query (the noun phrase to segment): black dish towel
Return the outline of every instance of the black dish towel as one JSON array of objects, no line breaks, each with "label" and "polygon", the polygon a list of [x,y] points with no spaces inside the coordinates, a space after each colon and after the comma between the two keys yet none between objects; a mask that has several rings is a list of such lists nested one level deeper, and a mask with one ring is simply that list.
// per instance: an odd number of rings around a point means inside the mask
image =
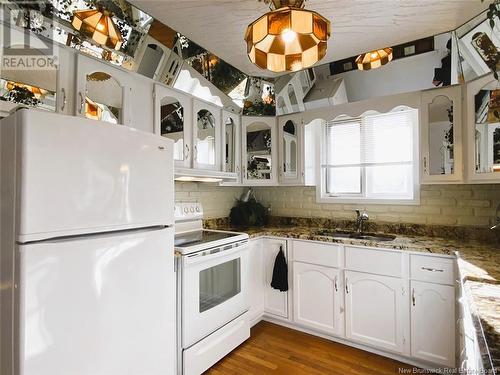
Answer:
[{"label": "black dish towel", "polygon": [[288,291],[288,270],[285,256],[282,248],[280,245],[280,250],[277,255],[275,261],[273,271],[271,286],[273,288],[284,292]]}]

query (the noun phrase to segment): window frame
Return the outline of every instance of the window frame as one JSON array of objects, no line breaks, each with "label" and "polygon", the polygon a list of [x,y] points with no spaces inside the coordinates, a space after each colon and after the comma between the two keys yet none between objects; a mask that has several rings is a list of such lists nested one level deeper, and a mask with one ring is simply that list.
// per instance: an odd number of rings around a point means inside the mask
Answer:
[{"label": "window frame", "polygon": [[[367,197],[367,175],[366,167],[361,166],[360,179],[361,189],[361,193],[350,193],[332,194],[327,192],[327,185],[328,171],[331,167],[326,166],[328,152],[327,141],[327,127],[328,121],[323,121],[321,128],[321,139],[319,150],[319,162],[317,167],[319,176],[316,197],[317,203],[343,203],[352,204],[361,203],[365,204],[416,205],[420,205],[420,180],[419,165],[420,143],[419,130],[420,126],[419,121],[420,114],[418,109],[405,106],[399,106],[387,112],[367,111],[360,115],[355,117],[349,116],[338,116],[332,121],[357,120],[362,121],[363,117],[374,115],[381,115],[404,111],[410,111],[412,117],[413,127],[412,131],[413,135],[413,155],[412,168],[413,182],[412,186],[413,198],[391,197],[390,195],[382,194],[378,197],[371,196]],[[364,133],[365,132],[361,131],[361,142],[363,141]],[[403,163],[397,165],[404,165]]]}]

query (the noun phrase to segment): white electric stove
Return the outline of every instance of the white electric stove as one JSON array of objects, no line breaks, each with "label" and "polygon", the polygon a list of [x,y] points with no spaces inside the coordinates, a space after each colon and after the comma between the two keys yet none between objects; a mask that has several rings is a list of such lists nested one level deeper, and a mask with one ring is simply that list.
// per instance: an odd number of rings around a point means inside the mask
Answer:
[{"label": "white electric stove", "polygon": [[250,334],[250,326],[247,316],[249,305],[248,296],[249,272],[248,235],[244,233],[202,229],[203,210],[201,204],[193,201],[193,203],[175,203],[175,232],[174,247],[179,257],[178,288],[178,320],[180,336],[179,347],[180,373],[190,375],[201,374],[248,338]]}]

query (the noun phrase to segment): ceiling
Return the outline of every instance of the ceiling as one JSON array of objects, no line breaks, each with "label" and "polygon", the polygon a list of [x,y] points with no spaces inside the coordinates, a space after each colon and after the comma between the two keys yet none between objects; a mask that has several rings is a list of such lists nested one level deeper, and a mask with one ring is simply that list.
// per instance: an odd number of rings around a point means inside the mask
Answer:
[{"label": "ceiling", "polygon": [[[332,24],[332,35],[328,43],[328,51],[326,56],[319,64],[350,57],[374,49],[395,45],[452,30],[487,8],[490,1],[472,0],[307,0],[306,9],[315,10],[330,20]],[[246,26],[269,10],[265,4],[256,0],[130,0],[133,4],[215,54],[245,73],[253,76],[274,77],[274,73],[260,69],[251,63],[246,54],[246,45],[243,39]]]}]

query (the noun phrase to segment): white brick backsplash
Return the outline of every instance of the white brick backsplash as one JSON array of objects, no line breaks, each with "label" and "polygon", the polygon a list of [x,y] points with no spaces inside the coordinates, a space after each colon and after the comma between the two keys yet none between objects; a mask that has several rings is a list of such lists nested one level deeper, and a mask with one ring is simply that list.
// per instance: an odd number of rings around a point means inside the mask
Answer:
[{"label": "white brick backsplash", "polygon": [[[256,198],[266,206],[271,205],[271,216],[293,216],[308,217],[306,216],[337,219],[355,219],[354,209],[366,210],[370,214],[370,218],[382,222],[395,222],[420,224],[486,226],[493,224],[495,210],[500,201],[500,185],[486,184],[488,185],[421,185],[421,205],[392,205],[346,204],[316,203],[314,187],[255,187]],[[303,210],[293,209],[286,203],[287,199],[292,199],[295,206],[304,208]],[[275,202],[285,202],[287,209],[277,206]]]},{"label": "white brick backsplash", "polygon": [[[495,210],[500,201],[500,185],[488,184],[484,185],[421,185],[421,205],[385,205],[316,203],[316,197],[315,187],[254,187],[256,199],[266,206],[270,206],[272,216],[280,216],[313,217],[337,219],[355,219],[354,209],[366,210],[369,214],[371,219],[383,222],[393,222],[424,224],[447,225],[486,226],[493,225]],[[176,182],[175,187],[176,200],[185,201],[200,201],[203,205],[205,212],[205,218],[227,217],[236,201],[247,188],[241,187],[230,187],[220,186],[216,184]]]}]

